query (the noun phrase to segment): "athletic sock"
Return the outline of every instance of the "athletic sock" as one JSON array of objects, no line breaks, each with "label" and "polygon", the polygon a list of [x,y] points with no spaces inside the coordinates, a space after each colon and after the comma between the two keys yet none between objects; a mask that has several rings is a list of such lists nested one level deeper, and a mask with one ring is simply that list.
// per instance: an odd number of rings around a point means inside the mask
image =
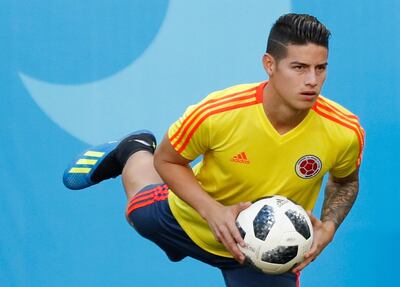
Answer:
[{"label": "athletic sock", "polygon": [[156,141],[155,137],[151,134],[147,133],[142,133],[137,135],[133,135],[123,140],[118,146],[116,150],[116,159],[119,163],[121,167],[121,171],[124,166],[131,155],[138,151],[143,150],[149,151],[153,155],[156,147]]},{"label": "athletic sock", "polygon": [[142,133],[140,134],[136,134],[129,136],[123,140],[118,145],[115,149],[106,156],[98,166],[91,176],[91,180],[95,183],[97,183],[110,178],[114,178],[120,175],[127,161],[131,155],[138,151],[143,150],[149,151],[150,153],[154,154],[155,149],[156,145],[156,139],[152,134],[148,133]]}]

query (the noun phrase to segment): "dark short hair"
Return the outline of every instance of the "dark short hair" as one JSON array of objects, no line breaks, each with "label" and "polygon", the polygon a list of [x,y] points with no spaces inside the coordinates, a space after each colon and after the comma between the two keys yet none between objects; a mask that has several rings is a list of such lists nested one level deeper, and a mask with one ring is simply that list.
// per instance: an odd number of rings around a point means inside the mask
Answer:
[{"label": "dark short hair", "polygon": [[269,36],[266,52],[272,55],[277,61],[285,57],[286,58],[287,46],[291,44],[296,45],[304,45],[311,43],[319,45],[328,48],[329,37],[331,33],[316,17],[305,14],[300,14],[290,13],[281,16],[272,27]]}]

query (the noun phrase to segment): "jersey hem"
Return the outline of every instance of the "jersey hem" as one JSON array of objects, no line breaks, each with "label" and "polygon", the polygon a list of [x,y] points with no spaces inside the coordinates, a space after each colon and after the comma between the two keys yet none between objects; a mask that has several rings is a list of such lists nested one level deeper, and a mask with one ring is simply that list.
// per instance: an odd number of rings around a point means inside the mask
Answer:
[{"label": "jersey hem", "polygon": [[170,193],[168,199],[168,203],[172,213],[174,217],[185,232],[194,243],[202,249],[209,253],[219,256],[227,258],[233,258],[233,256],[228,252],[218,252],[209,248],[203,244],[201,240],[198,240],[196,236],[190,231],[190,227],[189,229],[187,224],[177,216],[178,211],[177,211],[175,206],[173,202],[171,200],[171,196],[176,196],[171,189],[169,189]]}]

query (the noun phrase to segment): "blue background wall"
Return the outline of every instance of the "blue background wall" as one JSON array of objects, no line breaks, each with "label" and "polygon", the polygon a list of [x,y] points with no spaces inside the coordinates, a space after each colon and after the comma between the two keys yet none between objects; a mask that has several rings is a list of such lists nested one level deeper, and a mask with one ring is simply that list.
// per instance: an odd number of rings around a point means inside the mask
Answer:
[{"label": "blue background wall", "polygon": [[[333,35],[331,40],[328,78],[323,94],[341,103],[360,116],[368,137],[361,173],[361,189],[359,198],[348,218],[338,232],[334,241],[315,262],[302,273],[302,286],[394,286],[399,249],[400,226],[397,219],[397,206],[400,201],[399,189],[396,184],[399,157],[394,145],[399,143],[399,63],[400,37],[398,33],[400,2],[394,0],[368,1],[357,0],[293,1],[210,1],[158,0],[136,1],[2,0],[0,4],[0,212],[0,286],[155,286],[163,284],[170,286],[223,286],[219,271],[189,259],[173,264],[154,246],[134,233],[124,219],[125,200],[119,180],[112,180],[84,191],[67,191],[60,182],[63,168],[72,157],[90,144],[96,144],[122,135],[132,130],[145,127],[154,130],[159,137],[188,104],[195,102],[212,90],[236,83],[260,81],[266,79],[260,63],[270,25],[280,14],[291,11],[314,14],[329,27]],[[319,215],[321,199],[315,211]]]}]

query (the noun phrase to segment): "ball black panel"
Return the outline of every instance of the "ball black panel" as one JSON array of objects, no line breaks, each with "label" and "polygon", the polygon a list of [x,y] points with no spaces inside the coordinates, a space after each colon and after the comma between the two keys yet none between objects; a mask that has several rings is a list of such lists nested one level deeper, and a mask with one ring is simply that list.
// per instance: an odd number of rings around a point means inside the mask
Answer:
[{"label": "ball black panel", "polygon": [[285,213],[286,215],[290,220],[294,226],[297,232],[301,234],[305,239],[309,239],[311,235],[309,226],[304,216],[298,212],[294,210],[287,210]]},{"label": "ball black panel", "polygon": [[255,233],[256,238],[257,238],[261,240],[265,240],[268,234],[275,222],[275,218],[273,209],[271,206],[265,205],[260,210],[256,216],[253,222],[254,233]]},{"label": "ball black panel", "polygon": [[239,222],[236,221],[236,225],[239,231],[242,238],[244,239],[246,234],[246,233],[242,227],[240,226]]},{"label": "ball black panel", "polygon": [[279,264],[284,264],[288,262],[297,256],[298,250],[298,246],[278,246],[272,250],[264,252],[262,255],[261,260],[265,262]]}]

